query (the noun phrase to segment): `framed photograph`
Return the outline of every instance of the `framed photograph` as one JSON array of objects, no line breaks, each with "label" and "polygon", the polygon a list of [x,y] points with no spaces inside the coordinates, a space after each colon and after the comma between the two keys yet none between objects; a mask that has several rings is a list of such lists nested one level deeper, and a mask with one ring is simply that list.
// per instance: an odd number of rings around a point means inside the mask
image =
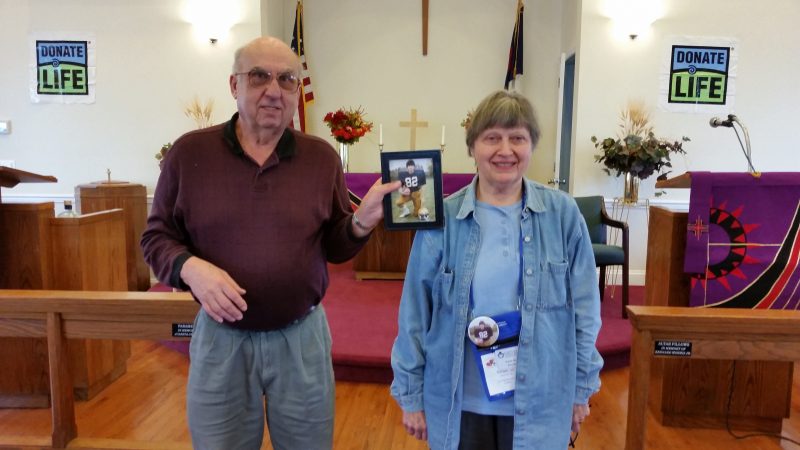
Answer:
[{"label": "framed photograph", "polygon": [[402,185],[400,189],[393,192],[383,198],[385,228],[389,230],[418,229],[440,228],[444,225],[443,211],[441,155],[439,150],[387,152],[381,153],[382,182],[386,183],[392,181],[401,181]]}]

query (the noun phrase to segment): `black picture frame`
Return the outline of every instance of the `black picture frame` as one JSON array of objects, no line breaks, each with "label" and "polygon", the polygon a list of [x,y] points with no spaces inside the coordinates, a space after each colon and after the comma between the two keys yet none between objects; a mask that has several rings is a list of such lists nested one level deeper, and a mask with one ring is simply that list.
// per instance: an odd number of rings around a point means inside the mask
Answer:
[{"label": "black picture frame", "polygon": [[[383,184],[393,181],[403,181],[403,186],[400,190],[396,190],[385,196],[383,200],[384,214],[384,225],[387,230],[430,229],[443,227],[444,219],[442,183],[441,154],[439,150],[421,150],[415,151],[381,152],[381,172]],[[424,182],[420,188],[412,192],[414,186],[406,186],[406,182],[419,183],[421,171],[424,176]],[[408,161],[413,161],[415,173],[412,177],[402,177],[409,174],[407,165]],[[400,192],[405,188],[409,188],[406,195]],[[415,201],[417,196],[413,192],[419,192],[419,202]]]}]

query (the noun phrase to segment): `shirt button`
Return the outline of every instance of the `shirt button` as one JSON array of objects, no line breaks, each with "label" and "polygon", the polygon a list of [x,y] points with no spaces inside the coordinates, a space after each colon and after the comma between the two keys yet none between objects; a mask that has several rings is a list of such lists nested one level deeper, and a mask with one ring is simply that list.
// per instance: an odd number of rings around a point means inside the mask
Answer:
[{"label": "shirt button", "polygon": [[525,410],[521,409],[517,409],[516,412],[517,415],[525,415]]},{"label": "shirt button", "polygon": [[532,304],[530,303],[526,303],[525,308],[527,311],[531,311],[533,308]]},{"label": "shirt button", "polygon": [[520,342],[521,342],[522,345],[527,345],[529,341],[527,338],[522,338]]},{"label": "shirt button", "polygon": [[526,243],[531,241],[531,237],[530,236],[526,236],[525,235],[524,240]]},{"label": "shirt button", "polygon": [[533,274],[533,270],[529,268],[529,269],[526,270],[526,274],[528,275],[532,275]]},{"label": "shirt button", "polygon": [[526,377],[524,374],[520,374],[518,377],[519,381],[525,381]]}]

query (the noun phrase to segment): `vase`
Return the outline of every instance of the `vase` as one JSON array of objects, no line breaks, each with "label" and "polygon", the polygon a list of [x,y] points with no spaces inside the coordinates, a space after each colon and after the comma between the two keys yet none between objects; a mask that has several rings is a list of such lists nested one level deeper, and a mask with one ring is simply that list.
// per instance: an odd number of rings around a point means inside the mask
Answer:
[{"label": "vase", "polygon": [[340,142],[339,145],[339,155],[341,160],[343,172],[346,173],[349,171],[349,144]]},{"label": "vase", "polygon": [[623,203],[634,204],[638,202],[638,192],[640,180],[638,177],[626,171],[624,181],[624,190]]}]

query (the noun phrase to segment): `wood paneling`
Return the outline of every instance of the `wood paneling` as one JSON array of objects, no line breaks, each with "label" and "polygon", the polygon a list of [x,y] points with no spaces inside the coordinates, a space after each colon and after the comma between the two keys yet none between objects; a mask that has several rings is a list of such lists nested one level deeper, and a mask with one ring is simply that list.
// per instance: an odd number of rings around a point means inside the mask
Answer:
[{"label": "wood paneling", "polygon": [[373,231],[368,242],[356,256],[353,260],[353,264],[357,279],[403,279],[408,262],[411,247],[413,243],[414,230],[388,231],[384,228],[384,223],[382,220]]},{"label": "wood paneling", "polygon": [[[654,414],[663,424],[671,426],[724,428],[728,396],[734,364],[731,360],[700,360],[656,359],[652,364],[650,387],[650,406]],[[782,418],[787,417],[791,396],[793,363],[769,361],[737,361],[733,383],[736,391],[731,404],[729,421],[739,428],[769,432],[781,431]],[[650,207],[647,266],[645,290],[645,306],[689,306],[690,277],[683,272],[688,216],[687,212],[674,211],[660,207]]]},{"label": "wood paneling", "polygon": [[146,190],[144,185],[121,182],[104,183],[99,182],[76,186],[75,193],[78,210],[81,214],[85,214],[119,208],[124,211],[125,231],[126,244],[125,249],[128,284],[128,290],[134,290],[145,291],[150,288],[150,271],[143,258],[143,254],[139,242],[145,227],[147,215]]},{"label": "wood paneling", "polygon": [[[37,204],[0,204],[0,265],[0,289],[94,289],[126,291],[128,287],[125,263],[125,227],[123,213],[120,209],[70,218],[54,218],[53,202]],[[48,407],[50,400],[49,391],[47,349],[45,339],[21,338],[0,338],[0,358],[3,362],[3,369],[0,373],[0,407]],[[90,398],[125,372],[125,363],[130,354],[130,344],[126,341],[83,340],[69,340],[67,344],[76,397],[81,400]],[[22,321],[11,324],[16,327],[28,327],[34,333],[37,329],[34,321]],[[24,304],[19,306],[18,315],[25,312]]]},{"label": "wood paneling", "polygon": [[[0,204],[0,288],[39,289],[49,289],[53,287],[52,270],[52,253],[50,220],[54,217],[54,204],[50,202],[31,204]],[[44,339],[24,338],[0,338],[0,360],[4,369],[0,372],[0,407],[46,407],[49,403],[49,388],[47,368],[47,347]]]},{"label": "wood paneling", "polygon": [[[645,419],[651,363],[655,357],[655,342],[662,340],[691,343],[690,354],[679,357],[666,357],[671,361],[690,361],[696,359],[708,359],[739,358],[743,360],[766,360],[791,361],[800,354],[800,311],[643,306],[628,306],[633,329],[632,342],[630,387],[627,419],[626,450],[642,450],[645,446]],[[688,412],[682,422],[674,423],[664,420],[665,425],[700,428],[717,426],[719,419],[725,425],[727,413],[731,415],[730,426],[737,429],[763,428],[769,433],[781,433],[781,427],[773,427],[774,407],[761,402],[764,396],[781,405],[786,396],[783,386],[766,383],[769,367],[753,367],[748,385],[731,387],[725,378],[714,380],[731,397],[719,399],[715,392],[703,391],[692,381],[705,373],[695,373],[684,379],[684,384],[672,386],[687,398],[693,395],[701,397],[694,403],[681,399],[674,403],[663,402],[666,409],[679,403],[682,408],[691,403],[696,409]],[[779,414],[789,416],[789,405]],[[706,367],[698,366],[691,368],[699,371]],[[738,367],[743,361],[735,361],[738,376]],[[671,400],[681,396],[674,393]]]},{"label": "wood paneling", "polygon": [[49,219],[54,217],[54,204],[50,202],[31,204],[0,204],[0,288],[39,289],[50,289],[53,285],[51,279],[52,272],[51,239]]}]

